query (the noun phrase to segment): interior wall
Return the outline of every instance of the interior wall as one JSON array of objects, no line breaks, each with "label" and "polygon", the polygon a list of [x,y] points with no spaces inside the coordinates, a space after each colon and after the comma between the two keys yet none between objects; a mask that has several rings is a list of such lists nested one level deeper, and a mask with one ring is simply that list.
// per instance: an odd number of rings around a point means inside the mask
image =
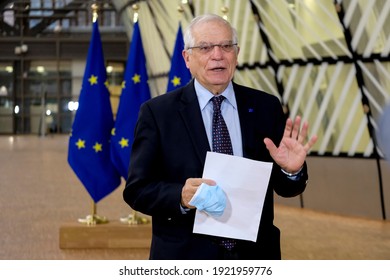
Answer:
[{"label": "interior wall", "polygon": [[[374,159],[319,157],[311,157],[307,159],[309,174],[309,179],[307,187],[302,197],[288,198],[275,197],[275,201],[280,204],[305,208],[349,216],[364,217],[374,219],[383,219],[381,196],[380,183],[377,161]],[[390,214],[390,165],[382,159],[379,163],[382,179],[384,210],[385,217],[388,219]]]}]

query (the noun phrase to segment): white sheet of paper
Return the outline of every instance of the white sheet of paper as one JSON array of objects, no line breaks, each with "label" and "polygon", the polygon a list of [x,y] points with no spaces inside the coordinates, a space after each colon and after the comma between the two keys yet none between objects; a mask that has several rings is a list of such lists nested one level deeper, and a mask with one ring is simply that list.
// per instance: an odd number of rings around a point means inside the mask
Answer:
[{"label": "white sheet of paper", "polygon": [[223,215],[219,217],[213,217],[202,211],[196,211],[195,221],[193,231],[195,233],[246,240],[256,241],[259,226],[266,193],[272,169],[272,163],[256,161],[240,157],[218,153],[208,152],[206,158],[203,174],[203,178],[213,179],[223,189],[227,197],[227,204]]}]

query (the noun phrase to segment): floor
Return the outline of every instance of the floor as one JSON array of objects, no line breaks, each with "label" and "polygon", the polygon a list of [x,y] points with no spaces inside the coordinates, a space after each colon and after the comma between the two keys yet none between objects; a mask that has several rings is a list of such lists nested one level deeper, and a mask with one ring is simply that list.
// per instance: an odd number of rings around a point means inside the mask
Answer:
[{"label": "floor", "polygon": [[[50,135],[45,137],[31,136],[0,136],[0,260],[52,260],[71,259],[75,260],[90,259],[147,259],[149,253],[143,249],[59,249],[59,229],[61,225],[83,218],[92,213],[92,201],[67,163],[68,136]],[[276,204],[275,215],[275,222],[282,232],[282,258],[288,260],[390,260],[390,221],[371,220],[351,217],[346,217],[304,209],[299,209]],[[123,187],[123,181],[121,186],[97,205],[97,214],[104,216],[111,220],[119,219],[128,215],[130,209],[122,200],[121,194]]]}]

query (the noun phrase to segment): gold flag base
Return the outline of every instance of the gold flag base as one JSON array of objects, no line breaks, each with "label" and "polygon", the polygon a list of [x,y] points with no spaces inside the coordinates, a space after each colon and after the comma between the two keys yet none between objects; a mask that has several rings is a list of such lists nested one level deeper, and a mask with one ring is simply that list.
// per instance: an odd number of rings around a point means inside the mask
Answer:
[{"label": "gold flag base", "polygon": [[109,222],[109,220],[105,217],[100,216],[95,214],[91,215],[87,215],[86,218],[79,218],[78,221],[80,223],[85,224],[89,226],[92,226],[98,224],[105,224]]},{"label": "gold flag base", "polygon": [[79,218],[78,221],[80,223],[85,224],[89,226],[93,226],[97,224],[105,224],[109,222],[107,218],[106,217],[97,215],[97,207],[95,202],[93,200],[92,202],[92,213],[91,215],[87,215],[86,218]]},{"label": "gold flag base", "polygon": [[150,219],[146,217],[139,216],[136,212],[130,214],[126,217],[122,218],[120,218],[120,222],[125,224],[132,225],[139,225],[148,224],[150,223]]}]

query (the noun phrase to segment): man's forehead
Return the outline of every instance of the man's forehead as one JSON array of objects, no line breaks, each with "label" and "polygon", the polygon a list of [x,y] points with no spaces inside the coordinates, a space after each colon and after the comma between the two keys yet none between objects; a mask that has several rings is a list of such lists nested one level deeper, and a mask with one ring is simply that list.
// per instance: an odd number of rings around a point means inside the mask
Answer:
[{"label": "man's forehead", "polygon": [[213,28],[205,22],[200,26],[194,30],[193,34],[196,41],[199,42],[203,41],[204,42],[216,41],[220,42],[227,41],[231,41],[232,39],[232,33],[230,29],[225,24],[213,21],[212,23],[219,23],[219,24],[218,28]]}]

